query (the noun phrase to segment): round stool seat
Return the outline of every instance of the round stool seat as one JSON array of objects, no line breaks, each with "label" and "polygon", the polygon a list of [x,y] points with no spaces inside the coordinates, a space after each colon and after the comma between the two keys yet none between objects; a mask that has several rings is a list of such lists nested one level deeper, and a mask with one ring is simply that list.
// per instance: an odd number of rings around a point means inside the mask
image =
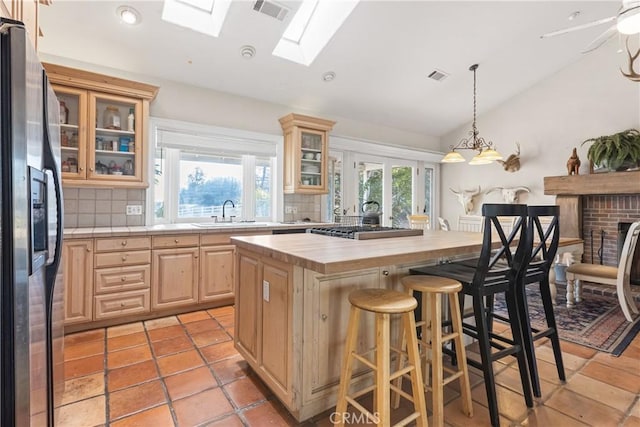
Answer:
[{"label": "round stool seat", "polygon": [[349,294],[349,300],[352,305],[367,311],[381,313],[402,313],[414,310],[417,306],[417,301],[411,296],[398,291],[377,288],[375,289],[363,289],[354,291]]},{"label": "round stool seat", "polygon": [[455,293],[462,290],[462,285],[459,281],[449,278],[436,276],[422,275],[412,275],[401,278],[401,282],[405,288],[421,292],[434,293]]}]

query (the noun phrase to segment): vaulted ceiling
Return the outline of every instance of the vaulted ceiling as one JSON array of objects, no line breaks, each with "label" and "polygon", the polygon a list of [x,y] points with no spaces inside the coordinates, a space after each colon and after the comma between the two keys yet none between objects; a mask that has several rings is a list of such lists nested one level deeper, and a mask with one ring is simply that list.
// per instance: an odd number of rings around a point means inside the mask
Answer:
[{"label": "vaulted ceiling", "polygon": [[[43,35],[39,49],[47,54],[203,87],[329,115],[339,116],[433,136],[441,136],[471,119],[473,74],[467,68],[478,62],[478,112],[487,111],[581,58],[581,52],[608,24],[542,40],[540,34],[614,15],[620,6],[620,1],[361,1],[325,48],[309,67],[274,57],[271,53],[292,15],[281,21],[253,10],[253,1],[233,1],[219,37],[214,38],[162,21],[162,1],[127,1],[142,14],[142,22],[134,26],[126,26],[119,22],[115,9],[125,2],[58,0],[40,10]],[[435,69],[450,73],[449,77],[439,83],[426,77]],[[255,46],[256,54],[252,59],[242,58],[240,48],[245,45]],[[322,74],[329,71],[336,73],[334,81],[327,83],[322,80]],[[293,12],[298,6],[298,2],[280,1]],[[582,13],[570,23],[567,17],[576,10]]]}]

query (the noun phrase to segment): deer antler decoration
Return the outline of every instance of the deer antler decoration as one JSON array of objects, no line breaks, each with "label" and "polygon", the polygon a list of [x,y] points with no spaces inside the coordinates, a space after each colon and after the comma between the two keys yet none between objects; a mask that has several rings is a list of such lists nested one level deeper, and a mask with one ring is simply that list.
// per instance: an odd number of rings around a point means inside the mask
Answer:
[{"label": "deer antler decoration", "polygon": [[626,49],[628,54],[629,60],[629,73],[626,73],[621,69],[622,74],[629,79],[636,82],[640,82],[640,74],[634,71],[634,63],[636,59],[640,56],[640,47],[634,55],[632,55],[629,46],[629,37],[627,37],[626,42]]}]

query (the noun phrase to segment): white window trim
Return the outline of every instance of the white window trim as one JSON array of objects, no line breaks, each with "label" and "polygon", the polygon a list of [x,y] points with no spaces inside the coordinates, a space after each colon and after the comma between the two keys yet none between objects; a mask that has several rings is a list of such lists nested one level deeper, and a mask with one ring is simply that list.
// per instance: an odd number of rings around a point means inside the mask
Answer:
[{"label": "white window trim", "polygon": [[[169,183],[171,187],[165,196],[165,220],[155,219],[154,192],[154,186],[155,154],[157,147],[158,136],[160,132],[172,132],[210,139],[227,144],[238,154],[251,153],[260,156],[271,157],[273,174],[272,175],[272,218],[277,221],[281,220],[283,205],[282,189],[283,175],[283,161],[284,145],[283,136],[215,126],[161,118],[149,117],[149,152],[147,166],[149,177],[149,186],[146,193],[146,224],[150,225],[170,222],[168,218],[175,218],[175,212],[168,212],[176,206],[175,199],[179,192],[179,180],[171,176]],[[179,156],[179,149],[166,149],[168,156]],[[175,222],[200,222],[197,218]],[[255,187],[255,181],[248,186]],[[255,205],[255,201],[251,200],[250,204]],[[243,204],[248,197],[244,197]],[[243,190],[248,188],[243,185]],[[246,190],[242,194],[248,194]],[[260,149],[262,145],[265,149]],[[168,170],[168,174],[173,173]]]}]

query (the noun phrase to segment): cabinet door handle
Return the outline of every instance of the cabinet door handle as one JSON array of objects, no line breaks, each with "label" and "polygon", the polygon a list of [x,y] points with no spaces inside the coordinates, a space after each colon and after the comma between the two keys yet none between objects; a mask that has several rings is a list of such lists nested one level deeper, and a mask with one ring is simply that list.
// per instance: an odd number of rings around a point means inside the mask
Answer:
[{"label": "cabinet door handle", "polygon": [[90,248],[86,248],[87,253],[88,252],[91,252],[91,249]]},{"label": "cabinet door handle", "polygon": [[127,241],[122,241],[121,244],[122,246],[126,246],[127,245]]},{"label": "cabinet door handle", "polygon": [[387,270],[383,270],[382,273],[384,276],[389,276],[389,271]]},{"label": "cabinet door handle", "polygon": [[125,254],[123,257],[122,255],[122,261],[126,261],[127,257]]},{"label": "cabinet door handle", "polygon": [[121,276],[121,281],[124,282],[126,281],[126,277],[124,275],[122,278]]},{"label": "cabinet door handle", "polygon": [[82,171],[85,169],[83,167],[79,167],[79,171],[83,172]]},{"label": "cabinet door handle", "polygon": [[321,316],[321,320],[324,321],[326,321],[328,317],[326,314],[322,314]]},{"label": "cabinet door handle", "polygon": [[94,169],[90,167],[89,170],[91,172],[95,171],[94,170]]}]

